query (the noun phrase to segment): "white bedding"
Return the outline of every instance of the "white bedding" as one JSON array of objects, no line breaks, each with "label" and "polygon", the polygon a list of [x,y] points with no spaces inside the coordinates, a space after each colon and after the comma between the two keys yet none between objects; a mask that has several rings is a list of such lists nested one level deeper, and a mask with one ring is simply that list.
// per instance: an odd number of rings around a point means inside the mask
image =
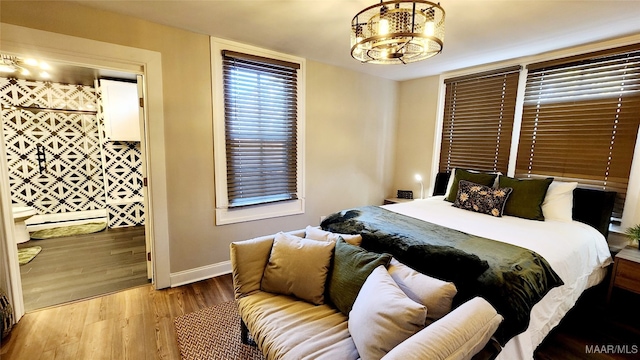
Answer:
[{"label": "white bedding", "polygon": [[529,220],[508,216],[498,218],[452,207],[452,203],[443,200],[444,196],[437,196],[427,199],[382,206],[388,210],[475,235],[512,244],[532,250],[543,256],[563,281],[564,285],[553,289],[532,309],[530,325],[526,331],[511,339],[505,346],[498,359],[533,359],[533,352],[553,327],[555,327],[585,289],[602,281],[606,272],[606,266],[611,263],[611,255],[606,241],[603,235],[591,226],[578,222],[541,221]]}]

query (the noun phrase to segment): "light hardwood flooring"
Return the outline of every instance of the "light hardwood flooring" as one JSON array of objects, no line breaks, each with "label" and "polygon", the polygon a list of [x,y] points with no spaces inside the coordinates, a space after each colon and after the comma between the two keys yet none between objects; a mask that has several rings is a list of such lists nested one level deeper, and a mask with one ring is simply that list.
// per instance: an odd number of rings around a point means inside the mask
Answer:
[{"label": "light hardwood flooring", "polygon": [[15,327],[0,348],[0,360],[72,359],[89,359],[93,360],[108,359],[180,359],[174,327],[174,319],[179,316],[220,303],[233,300],[233,288],[230,274],[219,277],[175,288],[154,291],[152,285],[146,285],[112,294],[61,306],[40,310],[26,314]]},{"label": "light hardwood flooring", "polygon": [[[233,287],[231,275],[224,275],[219,277],[175,288],[155,291],[148,285],[97,298],[28,313],[13,330],[8,340],[3,343],[0,349],[0,359],[169,359],[180,359],[173,322],[176,317],[223,302],[233,300]],[[534,358],[538,360],[581,359],[607,360],[614,359],[637,359],[637,354],[586,354],[585,345],[628,344],[637,344],[640,337],[640,324],[637,311],[638,297],[620,290],[610,305],[604,303],[607,282],[602,286],[589,290],[536,351]]]},{"label": "light hardwood flooring", "polygon": [[27,312],[33,310],[130,288],[148,283],[146,268],[145,231],[144,226],[110,229],[97,233],[39,240],[31,240],[17,246],[21,248],[33,246],[41,246],[42,250],[32,261],[20,267],[25,308]]}]

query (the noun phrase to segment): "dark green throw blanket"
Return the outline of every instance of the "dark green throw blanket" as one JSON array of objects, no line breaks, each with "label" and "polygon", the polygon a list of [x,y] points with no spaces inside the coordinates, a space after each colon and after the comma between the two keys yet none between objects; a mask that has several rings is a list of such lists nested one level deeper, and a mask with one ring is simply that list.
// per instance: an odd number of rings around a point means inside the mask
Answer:
[{"label": "dark green throw blanket", "polygon": [[324,230],[347,234],[361,234],[363,238],[362,246],[369,251],[389,253],[401,262],[425,274],[455,283],[458,291],[454,301],[455,306],[475,296],[481,296],[491,303],[505,319],[494,336],[504,345],[509,339],[525,330],[528,326],[532,307],[553,288],[564,284],[543,257],[534,252],[524,248],[472,235],[393,212],[377,206],[367,206],[334,213],[326,218],[321,225]]}]

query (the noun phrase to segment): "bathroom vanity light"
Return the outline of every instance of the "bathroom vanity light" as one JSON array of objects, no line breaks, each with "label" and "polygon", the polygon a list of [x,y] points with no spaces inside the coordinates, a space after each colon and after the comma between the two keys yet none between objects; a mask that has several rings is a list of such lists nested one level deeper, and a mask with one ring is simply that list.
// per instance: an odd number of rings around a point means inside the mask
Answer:
[{"label": "bathroom vanity light", "polygon": [[34,70],[40,78],[48,79],[50,76],[46,70],[50,70],[51,66],[45,62],[30,58],[24,60],[16,56],[8,55],[0,55],[0,73],[11,74],[17,73],[28,77]]}]

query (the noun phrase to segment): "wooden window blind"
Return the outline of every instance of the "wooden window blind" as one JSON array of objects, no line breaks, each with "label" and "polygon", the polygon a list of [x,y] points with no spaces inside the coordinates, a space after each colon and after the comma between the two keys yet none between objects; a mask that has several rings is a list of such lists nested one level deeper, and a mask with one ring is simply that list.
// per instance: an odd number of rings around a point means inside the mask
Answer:
[{"label": "wooden window blind", "polygon": [[297,199],[297,73],[299,64],[222,50],[227,173],[227,188],[229,208],[292,200]]},{"label": "wooden window blind", "polygon": [[506,174],[508,166],[511,140],[520,67],[512,67],[504,69],[445,80],[446,87],[439,172],[449,172],[454,168],[472,169],[486,171],[499,171]]},{"label": "wooden window blind", "polygon": [[613,217],[621,217],[640,120],[640,50],[630,50],[601,52],[570,59],[566,62],[558,61],[530,65],[526,86],[521,130],[516,165],[516,176],[541,177],[552,176],[559,180],[578,181],[582,186],[614,191],[618,192]]}]

